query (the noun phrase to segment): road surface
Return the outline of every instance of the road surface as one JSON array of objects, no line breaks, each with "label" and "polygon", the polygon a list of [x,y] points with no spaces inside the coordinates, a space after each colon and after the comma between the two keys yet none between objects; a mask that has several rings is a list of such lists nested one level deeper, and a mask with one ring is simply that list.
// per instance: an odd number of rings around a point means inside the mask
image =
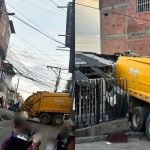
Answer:
[{"label": "road surface", "polygon": [[[54,139],[59,131],[59,128],[45,125],[39,124],[41,123],[29,122],[31,125],[33,127],[41,131],[42,135],[42,142],[40,148],[40,150],[45,150],[45,148],[50,138],[50,137],[54,137]],[[12,121],[4,120],[5,121],[0,121],[0,146],[4,140],[10,135],[12,128]]]},{"label": "road surface", "polygon": [[141,140],[137,138],[133,138],[129,139],[128,143],[120,143],[116,144],[112,143],[114,144],[107,143],[104,141],[91,143],[81,144],[76,144],[75,150],[76,149],[77,150],[150,150],[150,142],[146,140],[146,138],[141,139]]}]

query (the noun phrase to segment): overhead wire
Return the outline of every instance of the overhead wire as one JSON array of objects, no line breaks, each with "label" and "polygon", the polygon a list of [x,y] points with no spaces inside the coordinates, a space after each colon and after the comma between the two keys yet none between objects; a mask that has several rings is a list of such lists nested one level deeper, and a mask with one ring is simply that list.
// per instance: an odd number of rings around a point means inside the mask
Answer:
[{"label": "overhead wire", "polygon": [[57,40],[51,36],[48,35],[42,31],[28,23],[19,17],[15,16],[12,16],[15,18],[29,27],[36,31],[40,33],[46,37],[57,43],[62,44],[60,45],[65,45],[65,44]]},{"label": "overhead wire", "polygon": [[[17,63],[17,64],[22,65],[21,68],[23,65],[24,69],[24,71],[25,69],[27,73],[28,71],[28,75],[30,72],[30,75],[33,75],[33,71],[32,73],[30,69],[29,71],[29,66],[28,68],[24,67],[24,65],[20,63],[19,62],[18,60]],[[35,77],[36,76],[39,78],[41,78],[41,76],[38,76],[36,73]],[[10,58],[15,59],[13,57]],[[10,55],[7,56],[10,57]],[[54,79],[53,81],[55,82]],[[16,57],[15,56],[15,58],[16,58]],[[14,63],[14,62],[13,61],[13,63]],[[16,64],[15,63],[15,65],[16,65]],[[31,69],[32,69],[32,68],[31,67]],[[42,75],[43,77],[43,74]],[[51,79],[51,81],[52,81],[52,80]]]},{"label": "overhead wire", "polygon": [[[27,49],[28,48],[32,47],[33,48],[41,54],[41,50],[37,47],[35,46],[31,43],[25,39],[19,34],[17,34],[17,36],[22,42],[26,47],[27,45]],[[52,62],[51,61],[52,64],[57,65],[59,64],[56,64],[52,63],[55,62],[57,60],[54,60],[50,59],[50,60],[54,61]],[[49,55],[48,57],[47,55],[45,56],[49,59]]]},{"label": "overhead wire", "polygon": [[[12,48],[7,49],[9,50],[8,53],[15,53],[16,55],[22,57],[20,58],[26,61],[24,62],[28,62],[30,65],[32,63],[33,66],[33,62],[34,63],[39,66],[41,66],[47,68],[47,67],[49,64],[53,64],[53,63],[42,60],[39,59],[39,58],[28,55],[18,53],[17,54],[13,48]],[[58,64],[55,64],[55,67],[57,65],[58,67]],[[58,62],[56,59],[55,61],[58,63]],[[63,62],[65,61],[61,61],[59,62]],[[14,50],[12,51],[11,49],[12,49]],[[64,69],[64,68],[65,67],[61,68]]]},{"label": "overhead wire", "polygon": [[[52,0],[47,0],[50,2],[56,6],[57,6],[58,9],[59,5]],[[67,12],[65,9],[61,8],[59,8],[65,12]]]},{"label": "overhead wire", "polygon": [[[24,20],[18,17],[14,16],[17,19],[29,26],[28,26],[41,33],[47,37],[51,38],[51,40],[55,41],[56,42],[60,44],[64,44],[62,42],[59,42],[58,40],[55,40],[53,37],[49,37],[49,36],[47,36],[47,34],[46,33],[43,33],[43,32],[45,32],[43,29],[42,31],[39,30],[33,26],[27,23],[26,21],[23,20]],[[26,17],[26,19],[28,19],[28,21],[32,22],[35,26],[37,26],[39,28],[40,27],[33,23],[34,22]],[[26,76],[27,78],[31,79],[31,77],[28,76]],[[42,28],[40,28],[41,30]],[[29,70],[27,70],[28,72]],[[10,57],[10,56],[7,56]],[[18,62],[16,63],[17,64]],[[25,17],[25,16],[24,17]],[[43,32],[42,32],[43,31]],[[23,74],[22,74],[23,75]],[[38,76],[37,76],[38,77]],[[39,82],[39,81],[38,81]]]},{"label": "overhead wire", "polygon": [[56,13],[52,11],[48,9],[46,9],[42,7],[32,3],[33,2],[25,1],[27,0],[22,0],[22,2],[26,3],[28,5],[39,9],[48,13],[55,13],[57,15],[65,16],[62,14]]},{"label": "overhead wire", "polygon": [[150,19],[147,19],[139,17],[133,16],[126,14],[124,14],[113,11],[106,10],[95,7],[83,4],[79,3],[74,3],[77,5],[89,8],[98,10],[102,12],[106,12],[119,15],[125,16],[131,18],[137,19],[150,22]]},{"label": "overhead wire", "polygon": [[[38,71],[40,72],[36,71],[37,73],[41,74],[41,76],[39,76],[36,74],[35,76],[41,79],[42,76],[44,79],[44,75],[40,73],[42,72]],[[23,64],[23,68],[27,70],[28,74],[29,72],[30,71],[31,74],[31,71],[29,69],[29,66],[27,69]],[[17,57],[15,56],[14,55],[15,59],[17,62],[18,65],[19,63],[20,62],[16,60]],[[61,78],[61,80],[68,81],[65,79]],[[56,82],[55,81],[51,79],[50,81]],[[8,54],[8,57],[10,57],[10,54]],[[56,78],[57,77],[51,76],[52,77]],[[32,68],[30,68],[30,69],[34,69]],[[14,58],[13,57],[13,59],[14,59]],[[45,66],[45,68],[46,68],[46,67]],[[32,72],[32,73],[33,73],[34,72]]]},{"label": "overhead wire", "polygon": [[[22,53],[20,53],[20,50],[21,50],[21,52],[23,52],[23,51],[25,52],[26,51],[27,52],[27,50],[26,49],[15,44],[11,40],[9,45],[9,48],[13,47],[14,48],[14,47],[18,49],[15,49],[15,51],[17,51],[19,53],[22,54]],[[69,57],[67,55],[53,55],[52,53],[49,57],[51,56],[62,56],[62,57]],[[43,55],[45,56],[46,55],[49,54],[48,52],[46,53],[45,52],[42,52]],[[37,51],[34,51],[34,55]],[[32,51],[30,51],[30,54],[32,53]],[[21,49],[19,50],[19,49]],[[38,53],[40,53],[38,52]],[[24,54],[24,53],[23,54]]]},{"label": "overhead wire", "polygon": [[32,20],[26,16],[21,12],[13,6],[11,5],[13,4],[7,3],[8,6],[15,10],[15,11],[26,19],[38,28],[42,31],[46,33],[48,33],[44,30],[42,29],[44,28],[42,28],[34,22],[32,21],[34,20]]},{"label": "overhead wire", "polygon": [[[29,77],[33,76],[32,72],[28,68],[24,67],[25,66],[15,59],[15,61],[11,62],[13,65],[17,66],[17,68],[19,68],[19,70],[20,70],[25,73]],[[24,70],[22,70],[18,66],[18,64],[21,65],[21,68],[24,68]],[[41,78],[41,76],[34,75],[34,77],[36,76],[36,77]],[[11,58],[14,60],[14,58],[12,57]],[[17,65],[16,64],[15,61],[17,62]],[[30,76],[29,76],[29,73],[30,73]],[[8,55],[9,58],[9,55]],[[10,61],[8,60],[8,61]],[[24,70],[25,70],[25,71]]]}]

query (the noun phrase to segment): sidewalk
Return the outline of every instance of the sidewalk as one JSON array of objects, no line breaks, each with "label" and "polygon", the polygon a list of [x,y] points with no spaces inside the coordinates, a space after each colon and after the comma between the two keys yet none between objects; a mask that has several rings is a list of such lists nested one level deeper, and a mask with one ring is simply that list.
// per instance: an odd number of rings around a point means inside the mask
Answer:
[{"label": "sidewalk", "polygon": [[150,150],[150,142],[148,141],[147,140],[144,136],[142,139],[136,138],[129,138],[129,139],[128,143],[116,143],[118,144],[113,143],[111,144],[105,142],[107,141],[103,141],[91,143],[77,144],[76,145],[76,149],[79,150]]}]

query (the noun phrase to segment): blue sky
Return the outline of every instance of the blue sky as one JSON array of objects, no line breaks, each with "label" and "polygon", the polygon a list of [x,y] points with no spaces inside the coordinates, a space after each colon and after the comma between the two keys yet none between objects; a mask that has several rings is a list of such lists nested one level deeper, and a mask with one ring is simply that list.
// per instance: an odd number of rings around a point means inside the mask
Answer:
[{"label": "blue sky", "polygon": [[[15,64],[15,67],[19,68],[24,74],[29,75],[47,85],[46,87],[42,85],[33,82],[24,78],[18,77],[20,78],[19,91],[23,96],[25,98],[33,92],[43,90],[49,90],[53,91],[53,88],[55,84],[56,77],[54,73],[46,68],[47,65],[55,66],[64,68],[68,68],[69,60],[69,52],[56,51],[57,46],[61,46],[61,45],[47,38],[36,31],[35,31],[16,19],[12,17],[9,18],[13,20],[16,32],[16,34],[11,36],[7,60]],[[15,12],[18,17],[33,25],[35,25],[31,23],[33,22],[42,28],[48,34],[60,41],[64,43],[64,37],[58,37],[58,34],[65,34],[66,22],[66,12],[62,11],[55,6],[47,0],[6,0],[7,8],[9,12]],[[62,80],[60,86],[60,90],[64,88],[65,84],[64,84],[69,77],[66,71],[63,71],[62,76]],[[53,0],[61,6],[66,6],[69,0]],[[18,75],[13,80],[14,85],[17,83]],[[29,22],[24,16],[33,21]]]}]

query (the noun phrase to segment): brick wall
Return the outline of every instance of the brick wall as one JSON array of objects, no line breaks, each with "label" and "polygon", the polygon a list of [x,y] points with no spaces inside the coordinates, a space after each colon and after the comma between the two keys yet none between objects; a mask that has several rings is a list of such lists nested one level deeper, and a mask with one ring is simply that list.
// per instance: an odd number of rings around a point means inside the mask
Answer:
[{"label": "brick wall", "polygon": [[128,1],[126,0],[100,0],[100,4],[102,7],[106,7],[116,4]]},{"label": "brick wall", "polygon": [[129,49],[134,52],[143,55],[150,55],[150,43],[149,45],[150,39],[150,21],[140,20],[142,19],[131,18],[126,16],[115,14],[109,12],[103,11],[105,10],[112,11],[110,12],[125,14],[139,18],[148,19],[150,18],[150,12],[138,13],[137,14],[136,7],[136,0],[102,0],[100,1],[101,5],[100,6],[102,11],[101,12],[101,40],[102,53],[111,54],[115,53],[116,52],[124,52],[125,50],[129,50]]},{"label": "brick wall", "polygon": [[[125,23],[122,22],[125,22],[125,16],[115,15],[117,14],[108,13],[108,16],[104,16],[105,14],[103,15],[101,19],[102,25],[102,34],[105,35],[111,35],[118,34],[122,34],[126,32]],[[120,9],[116,9],[114,12],[120,13],[118,12],[126,13],[126,9],[124,8]],[[112,9],[111,11],[113,11]]]},{"label": "brick wall", "polygon": [[[150,30],[150,21],[141,20],[141,19],[132,18],[128,18],[128,35],[129,33],[128,40],[128,48],[133,51],[139,54],[144,55],[149,55],[150,57],[150,34],[148,33]],[[136,0],[132,0],[132,1],[129,0],[128,14],[129,14],[138,18],[149,19],[150,19],[150,12],[137,13],[136,8]]]},{"label": "brick wall", "polygon": [[[122,52],[122,49],[123,51],[126,47],[125,43],[126,41],[126,39],[124,38],[114,38],[110,39],[103,39],[102,44],[103,49],[103,53],[108,54],[114,54],[116,52]],[[118,49],[117,50],[117,51],[114,50]]]},{"label": "brick wall", "polygon": [[[126,14],[127,8],[126,4],[126,0],[102,0],[101,3],[101,7],[100,5],[102,11],[101,12],[101,36],[102,42],[101,40],[102,53],[108,54],[112,54],[116,52],[120,52],[124,51],[125,48],[126,50],[126,38],[125,33],[127,32],[126,23],[125,25],[126,20],[126,16],[115,14],[121,12],[124,14]],[[114,12],[115,13],[110,13],[110,12]]]}]

